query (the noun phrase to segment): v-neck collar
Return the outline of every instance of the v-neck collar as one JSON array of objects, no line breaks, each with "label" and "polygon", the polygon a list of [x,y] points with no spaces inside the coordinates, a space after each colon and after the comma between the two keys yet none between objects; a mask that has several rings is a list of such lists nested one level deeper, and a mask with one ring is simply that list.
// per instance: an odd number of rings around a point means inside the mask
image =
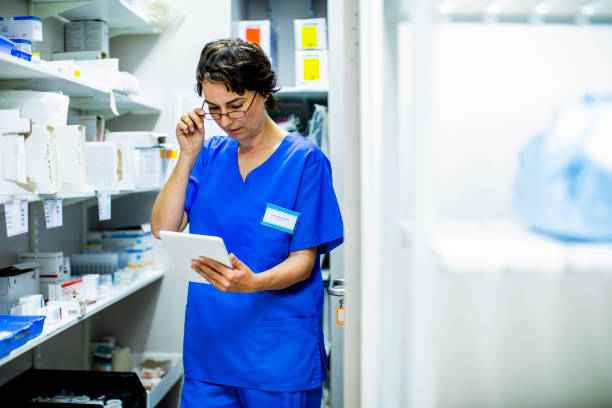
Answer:
[{"label": "v-neck collar", "polygon": [[289,132],[291,133],[286,134],[276,148],[265,161],[247,173],[243,180],[238,160],[238,154],[239,142],[232,139],[232,146],[230,150],[234,158],[233,162],[241,184],[246,185],[249,178],[253,173],[267,166],[281,150],[288,141],[293,134],[293,132]]}]

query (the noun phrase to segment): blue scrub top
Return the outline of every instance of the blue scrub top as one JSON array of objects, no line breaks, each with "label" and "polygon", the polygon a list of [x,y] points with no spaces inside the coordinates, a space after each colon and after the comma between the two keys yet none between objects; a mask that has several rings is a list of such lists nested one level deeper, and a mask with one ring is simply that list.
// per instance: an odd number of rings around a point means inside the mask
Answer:
[{"label": "blue scrub top", "polygon": [[[327,375],[326,358],[321,325],[323,290],[319,257],[343,243],[343,226],[340,211],[333,187],[329,160],[314,144],[296,132],[285,137],[273,154],[262,164],[250,172],[243,183],[238,164],[238,142],[228,137],[214,137],[206,142],[190,176],[185,202],[191,233],[221,236],[227,248],[256,273],[268,270],[284,261],[292,251],[318,247],[316,262],[309,278],[282,290],[269,290],[252,293],[223,293],[208,284],[190,282],[186,310],[183,358],[186,377],[212,383],[277,392],[301,391],[319,387]],[[300,213],[293,234],[263,225],[262,220],[268,204]]]}]

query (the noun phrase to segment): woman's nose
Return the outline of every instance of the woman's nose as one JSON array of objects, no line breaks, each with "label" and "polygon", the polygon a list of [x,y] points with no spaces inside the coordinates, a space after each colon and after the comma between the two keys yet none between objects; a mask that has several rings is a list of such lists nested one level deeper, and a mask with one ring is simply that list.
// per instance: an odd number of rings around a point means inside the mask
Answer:
[{"label": "woman's nose", "polygon": [[220,126],[223,127],[228,127],[228,125],[232,123],[233,120],[226,115],[222,115],[220,121]]}]

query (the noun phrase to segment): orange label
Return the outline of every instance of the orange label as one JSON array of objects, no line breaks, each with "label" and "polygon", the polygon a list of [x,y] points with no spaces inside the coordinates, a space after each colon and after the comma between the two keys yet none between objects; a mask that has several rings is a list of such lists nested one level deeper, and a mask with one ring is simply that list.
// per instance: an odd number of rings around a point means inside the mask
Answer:
[{"label": "orange label", "polygon": [[169,159],[177,158],[178,156],[178,152],[175,150],[167,150],[166,153],[166,158]]},{"label": "orange label", "polygon": [[337,310],[337,324],[341,326],[343,326],[345,321],[345,311],[343,307],[338,307]]},{"label": "orange label", "polygon": [[246,41],[254,43],[260,46],[261,46],[261,29],[257,28],[247,28],[246,31]]}]

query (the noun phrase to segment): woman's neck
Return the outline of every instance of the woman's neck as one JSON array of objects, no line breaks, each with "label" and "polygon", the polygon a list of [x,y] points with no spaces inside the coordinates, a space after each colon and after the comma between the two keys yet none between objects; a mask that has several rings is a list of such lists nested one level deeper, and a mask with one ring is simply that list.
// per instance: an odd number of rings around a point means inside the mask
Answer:
[{"label": "woman's neck", "polygon": [[240,141],[239,146],[240,151],[244,153],[248,153],[253,151],[264,150],[270,147],[278,145],[282,141],[286,134],[286,132],[281,128],[268,116],[262,125],[254,135],[246,140]]}]

